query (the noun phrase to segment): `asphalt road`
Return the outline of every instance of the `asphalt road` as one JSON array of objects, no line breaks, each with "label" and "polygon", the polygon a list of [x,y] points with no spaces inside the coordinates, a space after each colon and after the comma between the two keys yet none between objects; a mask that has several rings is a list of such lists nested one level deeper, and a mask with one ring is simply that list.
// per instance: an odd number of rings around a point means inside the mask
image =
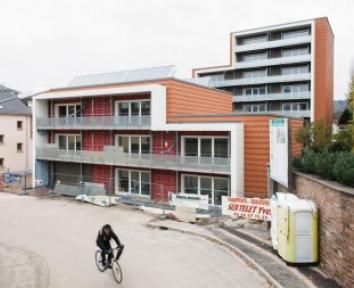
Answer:
[{"label": "asphalt road", "polygon": [[46,287],[63,288],[117,287],[110,270],[102,273],[97,270],[94,262],[95,238],[100,226],[109,222],[126,246],[121,262],[124,273],[123,287],[151,288],[218,287],[268,287],[267,283],[256,271],[249,267],[240,259],[221,247],[206,240],[176,232],[149,229],[145,225],[152,217],[132,208],[118,207],[104,208],[67,199],[42,199],[5,194],[0,191],[0,287],[9,288],[15,287],[38,288]]}]

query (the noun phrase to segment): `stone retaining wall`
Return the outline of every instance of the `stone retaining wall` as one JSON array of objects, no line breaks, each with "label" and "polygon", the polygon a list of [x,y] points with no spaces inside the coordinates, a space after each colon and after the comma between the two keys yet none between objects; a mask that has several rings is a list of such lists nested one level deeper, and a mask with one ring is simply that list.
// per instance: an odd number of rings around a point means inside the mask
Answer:
[{"label": "stone retaining wall", "polygon": [[346,288],[354,287],[354,189],[342,185],[336,182],[327,181],[314,176],[297,172],[294,172],[294,192],[300,198],[312,200],[319,206],[319,241],[320,264],[322,268],[329,276],[333,278],[342,286]]}]

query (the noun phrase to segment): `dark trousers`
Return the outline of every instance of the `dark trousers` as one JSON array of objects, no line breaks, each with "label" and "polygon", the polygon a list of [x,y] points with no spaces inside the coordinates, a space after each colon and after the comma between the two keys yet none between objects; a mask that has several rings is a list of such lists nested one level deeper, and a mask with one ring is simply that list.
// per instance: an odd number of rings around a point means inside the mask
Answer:
[{"label": "dark trousers", "polygon": [[98,247],[102,250],[102,261],[104,265],[106,262],[106,258],[108,254],[108,263],[111,263],[111,261],[113,257],[113,252],[111,250],[111,246],[109,242],[101,242],[97,243]]}]

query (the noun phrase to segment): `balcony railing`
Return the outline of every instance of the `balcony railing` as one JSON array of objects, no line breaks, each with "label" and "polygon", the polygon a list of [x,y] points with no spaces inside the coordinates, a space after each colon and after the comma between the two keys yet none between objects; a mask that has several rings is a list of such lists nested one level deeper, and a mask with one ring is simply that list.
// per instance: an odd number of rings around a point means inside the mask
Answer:
[{"label": "balcony railing", "polygon": [[255,95],[247,95],[233,96],[233,101],[236,102],[260,102],[264,101],[285,100],[294,100],[311,99],[311,94],[308,90],[307,92],[303,92],[279,93],[270,93]]},{"label": "balcony railing", "polygon": [[251,51],[261,49],[265,49],[278,47],[294,45],[308,43],[312,42],[311,41],[312,36],[308,34],[308,36],[295,37],[286,39],[282,39],[270,41],[265,41],[256,43],[240,45],[236,45],[235,48],[235,53],[240,52]]},{"label": "balcony railing", "polygon": [[278,110],[270,110],[253,112],[249,112],[241,110],[235,110],[235,114],[236,113],[239,115],[248,115],[267,114],[272,114],[281,116],[296,117],[305,118],[303,117],[310,118],[311,116],[311,110],[301,110],[295,111],[297,110],[292,111]]},{"label": "balcony railing", "polygon": [[279,75],[268,76],[249,78],[234,79],[226,80],[218,80],[220,79],[214,80],[212,77],[211,80],[210,85],[214,87],[227,87],[247,85],[261,84],[270,83],[276,83],[298,81],[306,81],[311,80],[311,74],[309,73],[303,73],[299,74],[295,74]]},{"label": "balcony railing", "polygon": [[306,62],[310,62],[311,60],[311,56],[312,55],[309,54],[305,55],[300,55],[283,57],[273,58],[263,59],[251,61],[239,62],[235,63],[235,68],[237,69],[246,68],[261,67],[274,65],[289,64],[299,63]]},{"label": "balcony railing", "polygon": [[37,118],[36,121],[37,125],[37,129],[100,129],[110,130],[115,129],[150,129],[150,122],[151,118],[150,115],[143,115],[141,116],[89,116],[57,117],[53,117]]},{"label": "balcony railing", "polygon": [[98,164],[122,166],[141,168],[148,168],[181,171],[196,172],[222,174],[230,174],[230,158],[212,157],[200,157],[192,156],[170,155],[148,154],[135,154],[123,153],[119,147],[111,146],[105,146],[103,151],[73,150],[61,150],[54,144],[49,144],[41,147],[37,147],[36,152],[36,159],[41,160],[46,160],[92,164]]}]

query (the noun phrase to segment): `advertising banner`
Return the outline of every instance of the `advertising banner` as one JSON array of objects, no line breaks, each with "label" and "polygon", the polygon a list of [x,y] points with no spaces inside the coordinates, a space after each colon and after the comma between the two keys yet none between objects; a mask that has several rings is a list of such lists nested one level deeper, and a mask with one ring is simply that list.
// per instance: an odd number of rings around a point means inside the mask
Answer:
[{"label": "advertising banner", "polygon": [[269,204],[269,199],[252,198],[238,197],[232,197],[222,196],[222,214],[227,216],[236,217],[240,217],[248,219],[268,221],[272,220],[271,219],[271,212]]},{"label": "advertising banner", "polygon": [[270,178],[280,183],[286,187],[288,187],[288,177],[289,165],[288,161],[289,157],[288,130],[288,119],[284,118],[279,118],[270,120],[270,174]]}]

